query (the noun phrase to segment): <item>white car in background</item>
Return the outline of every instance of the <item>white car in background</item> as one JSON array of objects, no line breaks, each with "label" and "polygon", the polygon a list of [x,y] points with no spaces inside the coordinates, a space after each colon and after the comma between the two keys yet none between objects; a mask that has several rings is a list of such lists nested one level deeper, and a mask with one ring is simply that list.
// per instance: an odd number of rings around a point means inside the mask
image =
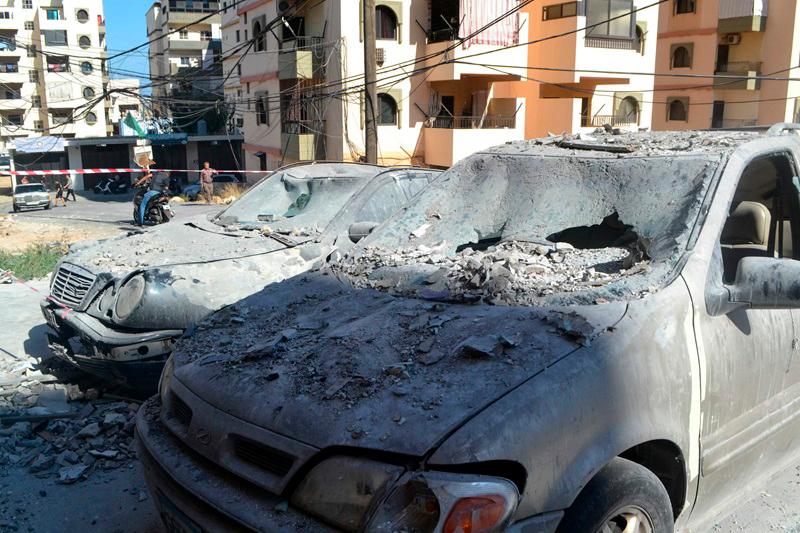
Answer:
[{"label": "white car in background", "polygon": [[22,209],[37,208],[49,209],[51,205],[50,195],[44,184],[37,183],[35,184],[21,184],[16,187],[14,191],[12,204],[14,212],[18,212]]}]

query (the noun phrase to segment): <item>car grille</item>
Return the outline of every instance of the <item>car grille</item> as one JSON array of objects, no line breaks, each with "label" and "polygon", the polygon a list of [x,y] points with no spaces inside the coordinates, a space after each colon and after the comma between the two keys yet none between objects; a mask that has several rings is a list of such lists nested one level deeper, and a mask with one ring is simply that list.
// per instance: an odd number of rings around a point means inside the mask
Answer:
[{"label": "car grille", "polygon": [[31,195],[27,195],[22,197],[22,201],[28,203],[32,202],[36,200],[35,196]]},{"label": "car grille", "polygon": [[286,476],[292,468],[295,458],[287,453],[263,444],[258,443],[238,435],[230,435],[233,442],[234,450],[237,456],[242,460],[280,477]]},{"label": "car grille", "polygon": [[88,272],[73,265],[63,264],[59,269],[54,278],[51,288],[51,294],[53,298],[65,305],[72,307],[80,307],[93,284],[95,280],[94,276]]}]

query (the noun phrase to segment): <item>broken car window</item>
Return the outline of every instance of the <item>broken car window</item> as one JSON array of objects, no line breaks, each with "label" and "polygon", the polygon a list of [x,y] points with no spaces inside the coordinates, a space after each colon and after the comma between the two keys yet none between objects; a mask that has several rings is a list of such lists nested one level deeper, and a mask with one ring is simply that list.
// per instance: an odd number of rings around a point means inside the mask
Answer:
[{"label": "broken car window", "polygon": [[493,303],[534,304],[543,299],[560,302],[564,293],[574,293],[568,298],[590,303],[654,289],[668,280],[682,253],[721,156],[712,154],[640,157],[538,156],[489,153],[472,157],[443,174],[406,209],[380,227],[336,267],[349,276],[356,285],[409,293],[431,299],[460,300],[484,299]]}]

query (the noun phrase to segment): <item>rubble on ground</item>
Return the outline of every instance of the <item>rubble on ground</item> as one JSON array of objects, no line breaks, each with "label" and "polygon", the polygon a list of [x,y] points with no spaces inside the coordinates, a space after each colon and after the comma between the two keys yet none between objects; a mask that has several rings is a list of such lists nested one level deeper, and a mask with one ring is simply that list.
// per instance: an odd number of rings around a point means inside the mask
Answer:
[{"label": "rubble on ground", "polygon": [[[507,241],[480,251],[468,247],[453,255],[445,255],[446,246],[424,246],[401,250],[390,250],[382,248],[366,248],[361,254],[348,257],[332,268],[347,274],[354,286],[388,290],[394,294],[416,296],[431,300],[474,302],[480,301],[501,305],[533,305],[542,297],[558,293],[572,293],[605,286],[649,269],[648,263],[635,248],[611,247],[595,249],[577,249],[567,243],[542,244],[520,241]],[[407,272],[404,267],[415,265],[414,272]]]},{"label": "rubble on ground", "polygon": [[28,362],[4,361],[0,373],[0,471],[9,468],[24,468],[32,475],[42,478],[50,478],[59,483],[70,484],[89,478],[96,471],[106,471],[127,466],[135,457],[133,442],[133,429],[139,402],[124,400],[101,399],[97,389],[81,390],[78,385],[61,383],[55,376],[43,373]]}]

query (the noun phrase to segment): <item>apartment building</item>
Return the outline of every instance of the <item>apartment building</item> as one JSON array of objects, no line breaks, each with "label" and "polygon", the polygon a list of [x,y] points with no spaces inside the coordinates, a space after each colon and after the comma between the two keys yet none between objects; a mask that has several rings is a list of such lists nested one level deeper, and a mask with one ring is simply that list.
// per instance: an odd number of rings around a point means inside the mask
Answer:
[{"label": "apartment building", "polygon": [[[797,59],[800,55],[800,12],[797,0],[672,0],[660,6],[657,61],[657,72],[678,75],[656,77],[653,129],[674,130],[704,128],[739,127],[800,120],[800,82],[760,80],[756,76],[797,77]],[[715,79],[678,77],[682,75],[705,75],[710,73],[721,75]]]},{"label": "apartment building", "polygon": [[240,104],[242,97],[242,89],[240,81],[240,75],[242,68],[240,62],[241,54],[246,47],[246,37],[240,26],[238,10],[233,5],[236,0],[223,0],[222,5],[220,33],[221,33],[223,85],[224,100],[228,103],[227,111],[228,115],[228,130],[237,133],[243,132],[244,124],[244,114],[246,107]]},{"label": "apartment building", "polygon": [[[505,48],[528,37],[525,13],[514,14],[487,32],[475,31],[518,4],[511,0],[502,0],[488,4],[475,0],[378,0],[376,10],[377,39],[379,160],[386,164],[417,164],[446,167],[474,151],[525,136],[525,101],[510,90],[525,71],[517,67],[501,72],[468,62],[469,55],[491,51],[498,64],[521,65],[528,61],[523,47]],[[318,2],[253,0],[237,5],[235,15],[229,14],[224,32],[234,46],[257,37],[251,49],[240,60],[226,61],[226,74],[232,74],[225,91],[242,109],[246,164],[249,169],[269,169],[292,162],[315,159],[358,161],[364,158],[363,54],[362,9],[359,1],[329,0]],[[445,63],[444,58],[463,58],[465,63]],[[479,5],[491,5],[493,9],[478,9]],[[461,43],[457,38],[472,36]]]},{"label": "apartment building", "polygon": [[14,148],[14,140],[25,137],[54,136],[67,138],[106,137],[109,128],[107,102],[95,100],[102,95],[108,80],[105,64],[106,53],[105,24],[102,0],[0,0],[0,153]]},{"label": "apartment building", "polygon": [[153,3],[146,14],[148,38],[151,42],[149,48],[149,66],[155,112],[164,117],[172,117],[178,114],[191,114],[194,107],[171,103],[173,99],[179,97],[184,100],[204,100],[213,101],[222,95],[221,82],[221,46],[219,2],[198,0],[166,0]]},{"label": "apartment building", "polygon": [[112,126],[114,135],[120,135],[123,129],[127,135],[128,131],[123,127],[119,124],[124,120],[129,112],[138,120],[145,119],[144,109],[141,100],[138,95],[140,88],[140,83],[139,79],[133,78],[126,78],[124,79],[113,79],[109,80],[108,85],[110,103],[109,110],[109,116]]},{"label": "apartment building", "polygon": [[[655,36],[658,26],[658,8],[640,9],[652,4],[652,0],[584,0],[561,2],[533,2],[524,8],[528,15],[533,43],[527,47],[526,79],[517,90],[527,98],[526,137],[533,138],[552,133],[591,131],[605,125],[631,130],[650,127],[653,107],[651,95],[655,80],[646,74],[654,70],[657,44]],[[494,58],[488,57],[486,63],[495,63]]]}]

